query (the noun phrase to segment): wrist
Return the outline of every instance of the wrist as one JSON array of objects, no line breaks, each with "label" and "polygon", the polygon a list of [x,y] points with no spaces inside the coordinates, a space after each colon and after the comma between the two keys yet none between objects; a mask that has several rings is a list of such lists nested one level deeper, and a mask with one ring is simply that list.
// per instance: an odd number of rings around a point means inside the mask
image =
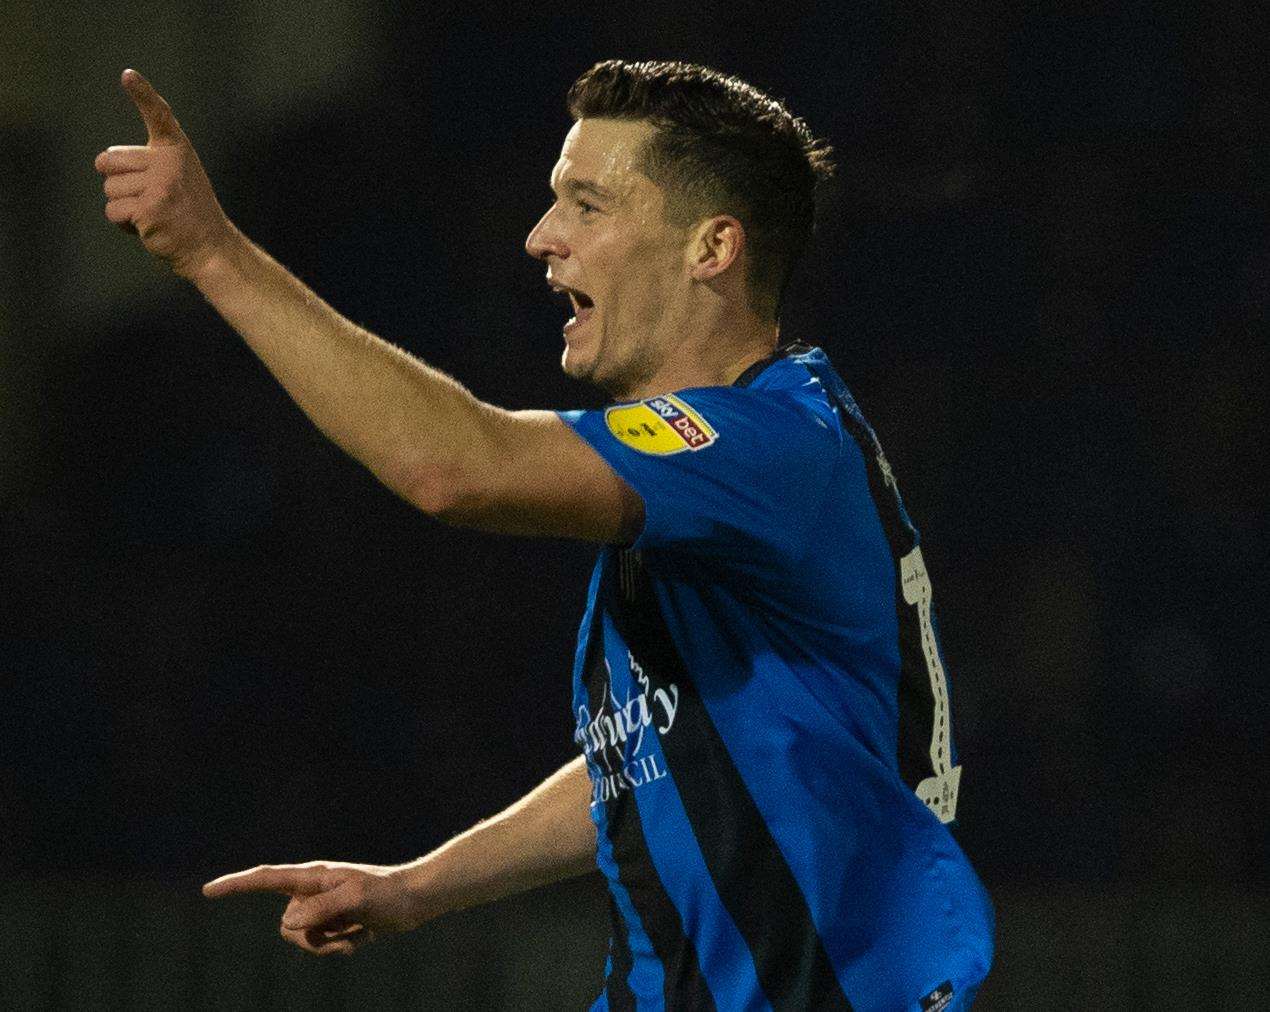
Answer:
[{"label": "wrist", "polygon": [[392,874],[403,897],[405,908],[413,929],[446,913],[455,907],[446,894],[437,855],[431,854],[394,869]]},{"label": "wrist", "polygon": [[224,230],[217,239],[210,240],[177,269],[177,273],[193,283],[205,297],[212,299],[217,292],[236,284],[240,278],[243,258],[250,245],[249,240],[227,219]]}]

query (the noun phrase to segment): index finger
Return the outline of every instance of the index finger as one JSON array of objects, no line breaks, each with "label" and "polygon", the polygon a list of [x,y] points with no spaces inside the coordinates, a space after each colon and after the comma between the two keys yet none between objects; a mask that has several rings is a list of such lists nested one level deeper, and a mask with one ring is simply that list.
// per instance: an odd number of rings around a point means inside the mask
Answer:
[{"label": "index finger", "polygon": [[183,137],[183,133],[169,105],[140,73],[132,69],[125,69],[121,76],[121,83],[138,109],[147,129],[149,144],[177,141]]},{"label": "index finger", "polygon": [[264,866],[219,877],[203,885],[202,892],[206,897],[215,899],[230,895],[257,892],[276,892],[288,895],[312,895],[322,891],[323,869],[282,864],[282,866]]}]

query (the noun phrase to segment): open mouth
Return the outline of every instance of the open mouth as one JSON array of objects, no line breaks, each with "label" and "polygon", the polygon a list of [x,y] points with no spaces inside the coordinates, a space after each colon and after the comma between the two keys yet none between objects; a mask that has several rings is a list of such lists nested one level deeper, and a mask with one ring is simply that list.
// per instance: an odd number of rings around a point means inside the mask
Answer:
[{"label": "open mouth", "polygon": [[566,298],[573,311],[573,315],[564,326],[564,333],[568,334],[575,329],[585,323],[594,311],[594,302],[585,292],[552,282],[552,291],[558,295]]}]

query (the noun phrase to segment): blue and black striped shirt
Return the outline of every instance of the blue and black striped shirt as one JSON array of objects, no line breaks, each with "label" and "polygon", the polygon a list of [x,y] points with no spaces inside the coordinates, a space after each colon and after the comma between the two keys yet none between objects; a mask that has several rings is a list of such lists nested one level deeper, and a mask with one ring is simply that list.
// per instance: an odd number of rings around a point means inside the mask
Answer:
[{"label": "blue and black striped shirt", "polygon": [[645,524],[633,546],[603,548],[592,577],[573,675],[576,736],[591,774],[598,863],[609,884],[614,930],[601,1009],[947,1009],[967,1007],[992,958],[993,912],[985,891],[950,832],[961,773],[953,747],[948,682],[936,636],[930,582],[890,466],[849,392],[820,350],[795,346],[755,366],[730,387],[693,388],[631,404],[561,415],[644,500]]}]

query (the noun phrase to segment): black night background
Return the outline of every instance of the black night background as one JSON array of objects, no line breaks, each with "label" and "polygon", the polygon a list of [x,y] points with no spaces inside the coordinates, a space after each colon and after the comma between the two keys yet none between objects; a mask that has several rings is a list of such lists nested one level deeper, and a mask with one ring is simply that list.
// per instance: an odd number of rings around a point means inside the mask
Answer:
[{"label": "black night background", "polygon": [[924,542],[949,668],[963,777],[957,836],[992,892],[998,915],[997,963],[978,1008],[1241,1008],[1270,958],[1270,843],[1266,815],[1266,338],[1269,271],[1265,43],[1237,8],[1083,5],[1080,13],[1001,5],[673,4],[539,12],[441,2],[418,14],[394,4],[35,5],[0,8],[0,891],[11,926],[0,966],[0,1006],[583,1008],[600,986],[607,930],[600,883],[588,879],[441,921],[341,962],[303,956],[277,937],[278,899],[208,904],[197,885],[237,867],[323,858],[394,864],[417,856],[511,802],[573,756],[569,672],[593,549],[583,544],[503,538],[448,528],[410,509],[320,435],[203,299],[104,219],[95,153],[146,136],[117,79],[134,65],[169,99],[235,223],[343,313],[506,407],[583,407],[603,400],[559,374],[562,314],[522,242],[548,203],[547,178],[569,124],[563,94],[599,58],[681,58],[733,72],[783,99],[836,147],[840,171],[782,320],[782,336],[824,346],[877,429]]}]

